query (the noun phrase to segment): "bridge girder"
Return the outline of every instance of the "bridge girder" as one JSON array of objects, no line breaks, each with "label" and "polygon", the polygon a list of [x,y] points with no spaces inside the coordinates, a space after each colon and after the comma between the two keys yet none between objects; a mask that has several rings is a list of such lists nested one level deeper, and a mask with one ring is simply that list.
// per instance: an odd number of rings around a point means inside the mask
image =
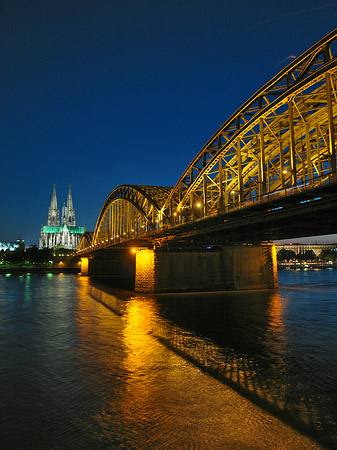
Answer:
[{"label": "bridge girder", "polygon": [[92,244],[92,242],[93,232],[86,232],[82,234],[79,244],[78,249],[79,253],[80,252],[84,251],[90,248]]},{"label": "bridge girder", "polygon": [[[107,247],[138,236],[144,236],[161,230],[166,233],[168,229],[192,223],[196,220],[234,212],[253,205],[314,189],[336,181],[336,153],[335,146],[337,107],[337,28],[300,56],[262,87],[225,122],[202,148],[189,165],[173,188],[146,186],[122,185],[113,190],[102,207],[92,238],[91,249]],[[90,243],[83,240],[82,247]]]},{"label": "bridge girder", "polygon": [[243,207],[253,202],[262,201],[266,195],[282,195],[290,189],[298,190],[328,182],[336,171],[335,132],[335,118],[337,114],[336,80],[337,74],[336,42],[337,38],[337,30],[335,30],[290,64],[254,95],[225,122],[200,151],[187,168],[171,192],[161,211],[171,218],[171,222],[183,223],[219,212]]},{"label": "bridge girder", "polygon": [[102,208],[93,234],[92,243],[92,248],[113,245],[121,241],[133,238],[156,231],[159,227],[159,224],[162,220],[162,215],[161,208],[170,192],[170,187],[143,186],[135,185],[121,185],[114,189],[107,198]]}]

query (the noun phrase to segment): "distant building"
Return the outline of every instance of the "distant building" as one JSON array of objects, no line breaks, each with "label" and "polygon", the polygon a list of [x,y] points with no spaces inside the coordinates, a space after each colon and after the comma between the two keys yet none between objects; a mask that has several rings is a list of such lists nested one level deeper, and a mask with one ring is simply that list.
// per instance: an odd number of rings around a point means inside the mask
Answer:
[{"label": "distant building", "polygon": [[336,244],[308,244],[296,243],[292,243],[290,244],[275,244],[276,246],[276,253],[278,253],[281,249],[290,250],[294,251],[296,255],[298,255],[302,254],[306,251],[312,250],[315,254],[318,257],[322,250],[336,250]]},{"label": "distant building", "polygon": [[39,243],[39,248],[54,248],[58,246],[61,246],[67,249],[77,249],[81,236],[85,231],[85,227],[76,226],[75,211],[73,204],[70,185],[69,188],[67,203],[63,204],[61,221],[60,225],[60,213],[57,204],[56,190],[54,184],[51,202],[48,212],[47,225],[41,225],[41,233]]},{"label": "distant building", "polygon": [[23,246],[24,245],[24,241],[20,239],[15,242],[0,242],[0,251],[5,251],[10,250],[8,251],[13,251]]}]

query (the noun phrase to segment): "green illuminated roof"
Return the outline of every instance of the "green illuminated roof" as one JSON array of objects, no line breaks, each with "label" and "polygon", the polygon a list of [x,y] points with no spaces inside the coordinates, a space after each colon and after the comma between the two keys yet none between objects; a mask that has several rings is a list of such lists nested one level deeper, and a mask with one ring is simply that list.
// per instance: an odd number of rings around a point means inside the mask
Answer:
[{"label": "green illuminated roof", "polygon": [[59,233],[65,231],[67,231],[72,234],[83,234],[85,231],[84,227],[76,226],[69,226],[65,225],[63,226],[43,226],[42,232],[45,233]]}]

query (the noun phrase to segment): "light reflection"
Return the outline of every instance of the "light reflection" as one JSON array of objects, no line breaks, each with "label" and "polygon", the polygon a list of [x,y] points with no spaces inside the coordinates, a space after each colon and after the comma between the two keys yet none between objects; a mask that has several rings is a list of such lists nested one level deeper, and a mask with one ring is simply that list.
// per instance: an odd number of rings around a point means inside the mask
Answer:
[{"label": "light reflection", "polygon": [[128,373],[130,378],[135,379],[142,374],[142,370],[145,366],[150,367],[151,363],[153,357],[157,356],[158,346],[154,345],[153,338],[150,334],[153,328],[152,323],[157,313],[155,302],[150,298],[133,297],[128,301],[125,313],[123,317],[124,326],[123,331],[123,342],[126,353],[126,357],[124,361],[124,366]]},{"label": "light reflection", "polygon": [[26,274],[26,277],[24,287],[24,298],[25,302],[30,302],[32,298],[31,283],[31,279],[30,274]]},{"label": "light reflection", "polygon": [[269,324],[273,329],[273,331],[278,330],[278,335],[281,335],[284,331],[284,311],[288,302],[286,298],[282,297],[278,291],[272,294],[270,299],[268,311],[269,319]]},{"label": "light reflection", "polygon": [[[168,380],[162,379],[163,373],[159,368],[159,361],[165,359],[166,349],[155,341],[151,334],[153,317],[156,315],[156,306],[154,302],[151,298],[138,298],[132,299],[128,302],[126,312],[123,318],[124,325],[123,332],[123,344],[125,352],[125,358],[122,364],[127,375],[125,394],[121,400],[121,407],[126,417],[131,417],[135,423],[140,424],[153,414],[153,399],[158,397],[163,385]],[[150,434],[145,439],[151,439]]]},{"label": "light reflection", "polygon": [[[272,294],[269,303],[269,307],[267,312],[268,316],[268,327],[264,338],[265,340],[265,345],[274,362],[274,366],[277,367],[277,372],[285,376],[286,368],[286,363],[285,359],[287,344],[284,319],[285,310],[288,302],[286,298],[282,296],[278,291]],[[277,388],[273,388],[272,383],[270,383],[269,392],[269,401],[276,404],[279,408],[284,409],[288,383],[283,378],[283,382],[277,384]]]},{"label": "light reflection", "polygon": [[[138,448],[167,448],[173,442],[173,448],[205,448],[224,449],[229,442],[236,442],[242,448],[260,448],[261,440],[266,439],[270,448],[284,449],[289,448],[280,443],[281,437],[293,448],[300,449],[309,448],[306,440],[221,383],[206,375],[162,344],[164,336],[176,350],[190,358],[191,354],[199,366],[223,369],[228,372],[232,384],[240,384],[244,388],[250,375],[248,365],[255,361],[248,361],[235,354],[226,356],[225,366],[220,366],[224,356],[223,350],[209,340],[180,328],[160,314],[156,297],[120,295],[106,292],[90,284],[90,278],[78,278],[79,298],[76,314],[80,343],[80,357],[93,381],[95,395],[99,397],[100,410],[94,415],[101,439],[114,439],[116,428],[122,426],[124,435],[138,444]],[[275,296],[270,299],[268,312],[271,320],[266,334],[277,336],[283,324],[282,320],[284,304],[280,296]],[[255,393],[267,397],[264,387],[258,386]],[[195,431],[191,438],[190,427],[191,422]]]},{"label": "light reflection", "polygon": [[153,302],[141,301],[129,299],[125,300],[91,285],[88,278],[81,277],[79,281],[79,302],[76,314],[80,337],[81,349],[81,359],[86,360],[89,355],[94,355],[95,372],[92,376],[97,378],[97,385],[101,384],[104,379],[112,381],[120,377],[124,381],[116,393],[113,388],[109,389],[109,381],[105,385],[101,393],[103,406],[101,410],[95,417],[101,428],[103,435],[113,438],[115,431],[112,421],[112,415],[116,408],[116,400],[123,413],[124,420],[133,424],[140,426],[147,416],[151,417],[153,413],[153,405],[152,401],[153,393],[162,383],[148,383],[153,371],[161,353],[167,350],[155,342],[149,333],[151,318],[153,314]]}]

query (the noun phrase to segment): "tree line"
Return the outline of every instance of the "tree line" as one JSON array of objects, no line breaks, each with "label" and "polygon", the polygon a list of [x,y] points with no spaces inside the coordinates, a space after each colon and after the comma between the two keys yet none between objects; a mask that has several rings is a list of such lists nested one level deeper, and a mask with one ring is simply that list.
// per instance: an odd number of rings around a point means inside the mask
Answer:
[{"label": "tree line", "polygon": [[7,250],[6,251],[2,250],[0,252],[0,261],[5,264],[9,265],[34,264],[44,264],[53,263],[54,259],[61,256],[65,256],[69,255],[73,251],[62,248],[49,249],[49,248],[38,249],[37,246],[33,245],[26,248],[23,245],[13,251]]}]

